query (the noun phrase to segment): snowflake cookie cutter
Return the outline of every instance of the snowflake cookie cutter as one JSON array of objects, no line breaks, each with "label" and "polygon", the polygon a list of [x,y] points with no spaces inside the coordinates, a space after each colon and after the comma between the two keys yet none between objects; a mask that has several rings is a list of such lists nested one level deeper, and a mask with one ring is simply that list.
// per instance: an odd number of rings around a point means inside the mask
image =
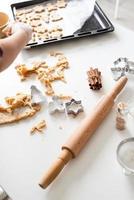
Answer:
[{"label": "snowflake cookie cutter", "polygon": [[64,113],[65,111],[65,107],[63,103],[58,96],[54,96],[52,97],[52,101],[50,101],[48,105],[49,113],[51,114],[60,113]]},{"label": "snowflake cookie cutter", "polygon": [[113,65],[114,63],[114,67],[111,67],[111,70],[113,74],[114,80],[117,80],[123,76],[127,75],[128,74],[134,74],[134,63],[133,61],[129,61],[128,58],[124,57],[124,58],[122,57],[120,58],[119,58],[115,61],[114,61]]},{"label": "snowflake cookie cutter", "polygon": [[65,105],[66,111],[68,115],[73,115],[75,118],[79,113],[84,112],[83,106],[82,105],[82,101],[80,100],[76,101],[75,99],[71,99],[70,101],[65,103]]}]

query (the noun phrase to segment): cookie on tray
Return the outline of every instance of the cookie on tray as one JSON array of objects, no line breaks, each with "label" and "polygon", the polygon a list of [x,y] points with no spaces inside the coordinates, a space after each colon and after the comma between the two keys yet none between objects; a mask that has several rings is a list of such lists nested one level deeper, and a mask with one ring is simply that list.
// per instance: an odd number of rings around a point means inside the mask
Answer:
[{"label": "cookie on tray", "polygon": [[56,12],[53,12],[50,17],[50,18],[52,22],[56,22],[62,20],[64,18],[61,16]]},{"label": "cookie on tray", "polygon": [[37,6],[35,6],[34,9],[35,13],[41,13],[45,11],[45,7],[41,5]]}]

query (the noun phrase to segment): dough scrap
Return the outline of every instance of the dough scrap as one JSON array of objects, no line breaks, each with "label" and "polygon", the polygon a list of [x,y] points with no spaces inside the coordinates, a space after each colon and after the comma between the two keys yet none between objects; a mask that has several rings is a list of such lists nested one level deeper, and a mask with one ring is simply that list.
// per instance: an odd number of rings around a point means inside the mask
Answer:
[{"label": "dough scrap", "polygon": [[16,96],[12,97],[6,97],[5,100],[7,104],[7,107],[4,107],[0,106],[0,125],[5,124],[7,124],[17,122],[23,119],[26,119],[35,115],[41,108],[40,104],[36,104],[32,105],[31,101],[31,97],[32,96],[21,93],[16,94]]},{"label": "dough scrap", "polygon": [[48,127],[46,126],[46,122],[47,121],[43,120],[42,121],[37,124],[38,125],[33,126],[30,132],[31,134],[35,134],[35,132],[42,133],[44,128]]},{"label": "dough scrap", "polygon": [[52,86],[52,83],[55,81],[59,80],[65,82],[64,71],[65,69],[69,68],[69,63],[66,57],[61,53],[59,54],[58,52],[56,56],[56,53],[55,53],[57,60],[56,64],[53,66],[48,66],[46,62],[40,62],[34,63],[32,67],[30,68],[28,68],[25,64],[21,64],[16,66],[16,70],[18,74],[21,78],[21,80],[24,80],[29,77],[33,74],[35,74],[40,82],[45,86],[46,90],[45,92],[46,94],[51,96],[55,94],[54,90]]}]

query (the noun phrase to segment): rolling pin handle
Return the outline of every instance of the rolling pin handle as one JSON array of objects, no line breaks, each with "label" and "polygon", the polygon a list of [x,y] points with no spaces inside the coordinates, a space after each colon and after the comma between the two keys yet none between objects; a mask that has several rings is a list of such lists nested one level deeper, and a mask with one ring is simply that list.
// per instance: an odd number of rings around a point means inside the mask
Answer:
[{"label": "rolling pin handle", "polygon": [[44,189],[55,179],[65,166],[72,158],[73,157],[72,153],[68,150],[67,149],[63,149],[59,156],[56,160],[51,166],[45,174],[41,180],[39,184],[39,186],[43,188]]}]

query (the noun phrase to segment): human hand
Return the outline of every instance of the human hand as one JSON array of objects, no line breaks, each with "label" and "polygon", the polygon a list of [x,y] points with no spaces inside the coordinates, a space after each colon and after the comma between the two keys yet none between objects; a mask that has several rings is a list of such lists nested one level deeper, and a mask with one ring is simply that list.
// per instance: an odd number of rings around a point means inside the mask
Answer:
[{"label": "human hand", "polygon": [[4,31],[7,36],[9,36],[9,37],[1,39],[0,42],[0,72],[6,69],[14,60],[17,56],[18,54],[29,41],[31,38],[32,34],[32,30],[29,25],[22,23],[15,23],[7,27]]},{"label": "human hand", "polygon": [[24,23],[19,22],[15,22],[11,24],[6,27],[3,31],[3,32],[7,37],[17,32],[18,31],[22,30],[27,34],[28,38],[28,40],[30,40],[32,36],[32,30],[30,26]]}]

